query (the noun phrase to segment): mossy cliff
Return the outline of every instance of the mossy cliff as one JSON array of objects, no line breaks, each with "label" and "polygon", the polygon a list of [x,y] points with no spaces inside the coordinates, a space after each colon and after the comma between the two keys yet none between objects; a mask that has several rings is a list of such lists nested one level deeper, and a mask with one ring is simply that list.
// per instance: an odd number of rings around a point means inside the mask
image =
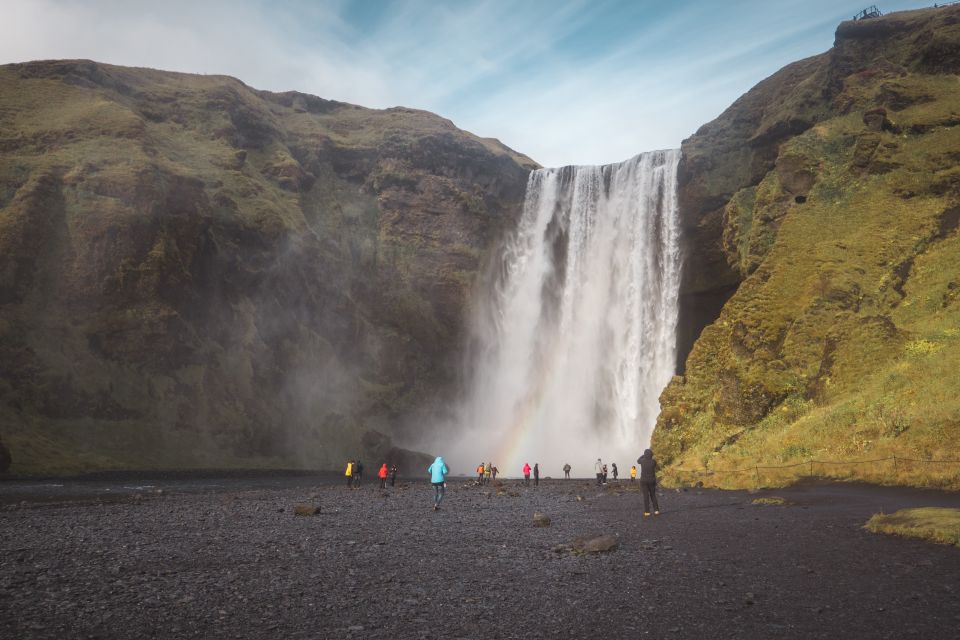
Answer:
[{"label": "mossy cliff", "polygon": [[371,110],[302,94],[259,92],[232,78],[124,68],[83,61],[55,61],[0,66],[0,433],[16,473],[54,473],[110,468],[301,466],[338,469],[347,455],[385,456],[412,409],[450,383],[470,282],[488,251],[519,213],[532,161],[493,140],[477,138],[434,114],[402,108]]},{"label": "mossy cliff", "polygon": [[[758,85],[684,143],[681,173],[681,214],[689,243],[685,288],[687,320],[711,320],[711,310],[696,300],[729,298],[716,319],[701,331],[680,375],[665,389],[653,447],[677,469],[729,469],[755,463],[784,464],[812,459],[849,460],[897,455],[913,458],[960,458],[960,402],[956,373],[960,368],[960,238],[960,6],[892,14],[881,18],[840,24],[832,50],[786,67]],[[875,479],[960,485],[960,467],[899,464],[836,468]],[[717,474],[718,483],[736,478]]]}]

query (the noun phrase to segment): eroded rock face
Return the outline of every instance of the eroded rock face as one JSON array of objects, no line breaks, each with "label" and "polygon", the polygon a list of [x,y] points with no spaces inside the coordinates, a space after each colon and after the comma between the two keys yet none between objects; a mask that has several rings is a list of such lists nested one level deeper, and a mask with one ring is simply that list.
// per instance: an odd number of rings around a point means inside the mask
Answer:
[{"label": "eroded rock face", "polygon": [[12,458],[10,453],[1,440],[0,441],[0,474],[8,472],[12,463]]},{"label": "eroded rock face", "polygon": [[[837,28],[835,45],[829,52],[790,64],[748,91],[715,120],[703,126],[682,144],[683,157],[679,169],[679,199],[681,222],[687,242],[678,341],[681,372],[685,367],[686,356],[701,330],[718,316],[724,302],[759,265],[774,240],[783,212],[797,197],[804,199],[812,179],[812,168],[803,166],[800,173],[782,170],[792,161],[780,155],[783,143],[811,129],[816,123],[855,112],[864,114],[869,132],[890,129],[885,109],[900,110],[935,99],[923,83],[902,82],[908,75],[956,74],[957,59],[948,52],[960,50],[956,26],[957,8],[946,8],[896,13],[877,19],[843,23]],[[790,188],[799,182],[800,190],[783,189],[781,211],[765,210],[768,217],[753,227],[753,237],[735,242],[744,199],[752,199],[774,169]],[[858,151],[862,162],[869,163],[875,146]],[[876,87],[865,93],[863,87],[876,81]]]},{"label": "eroded rock face", "polygon": [[665,390],[653,447],[664,460],[685,460],[700,466],[743,457],[781,462],[818,455],[843,459],[879,446],[933,452],[933,442],[949,453],[959,448],[955,394],[942,394],[939,372],[953,367],[951,340],[958,335],[956,227],[953,214],[960,200],[957,160],[960,156],[960,88],[945,52],[960,46],[960,6],[907,12],[840,26],[833,50],[788,66],[758,85],[683,144],[680,203],[684,227],[690,242],[681,321],[687,340],[699,334],[683,370]]},{"label": "eroded rock face", "polygon": [[108,66],[84,60],[0,66],[0,375],[0,412],[14,431],[38,434],[32,454],[14,457],[24,473],[111,467],[263,465],[339,468],[342,457],[398,454],[390,441],[413,411],[455,379],[451,354],[456,351],[472,278],[495,242],[519,215],[531,161],[493,140],[476,138],[433,114],[406,109],[371,110],[301,94],[259,92],[234,79]]}]

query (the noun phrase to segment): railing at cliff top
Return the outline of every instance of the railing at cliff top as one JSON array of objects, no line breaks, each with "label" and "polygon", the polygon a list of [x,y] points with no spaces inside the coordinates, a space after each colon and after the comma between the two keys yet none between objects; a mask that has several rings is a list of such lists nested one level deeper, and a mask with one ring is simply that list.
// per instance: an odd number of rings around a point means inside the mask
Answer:
[{"label": "railing at cliff top", "polygon": [[853,17],[853,20],[861,20],[879,17],[883,15],[876,5],[871,5],[861,11]]}]

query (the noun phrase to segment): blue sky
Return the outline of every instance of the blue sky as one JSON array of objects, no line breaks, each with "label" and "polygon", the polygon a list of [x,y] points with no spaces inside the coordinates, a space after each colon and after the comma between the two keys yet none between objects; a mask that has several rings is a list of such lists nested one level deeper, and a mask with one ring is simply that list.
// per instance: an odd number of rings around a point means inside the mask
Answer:
[{"label": "blue sky", "polygon": [[[836,25],[871,3],[860,0],[737,1],[703,0],[572,0],[567,2],[531,0],[348,0],[280,2],[202,0],[154,2],[107,0],[4,0],[0,32],[0,63],[53,58],[87,58],[116,64],[235,76],[258,89],[296,90],[376,108],[400,105],[430,110],[481,136],[495,137],[546,166],[616,162],[646,150],[674,147],[758,82],[789,62],[825,51],[831,46]],[[932,6],[932,1],[879,2],[883,12]]]}]

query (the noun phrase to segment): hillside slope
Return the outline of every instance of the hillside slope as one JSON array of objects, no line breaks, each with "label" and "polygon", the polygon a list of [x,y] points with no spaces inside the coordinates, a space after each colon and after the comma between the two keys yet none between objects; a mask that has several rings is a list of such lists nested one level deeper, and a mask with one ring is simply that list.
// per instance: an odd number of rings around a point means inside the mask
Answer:
[{"label": "hillside slope", "polygon": [[338,469],[347,455],[385,456],[413,410],[456,378],[450,357],[460,340],[463,309],[473,277],[491,246],[519,214],[531,161],[494,141],[475,137],[434,114],[402,108],[371,110],[302,94],[259,92],[232,78],[117,67],[85,61],[52,61],[0,66],[0,431],[16,473],[55,473],[112,468],[302,466]]},{"label": "hillside slope", "polygon": [[[684,162],[681,172],[681,211],[691,247],[684,293],[695,296],[737,291],[692,347],[684,372],[665,389],[653,446],[679,470],[724,470],[759,464],[790,464],[814,459],[851,460],[900,456],[910,458],[960,458],[960,400],[955,375],[960,366],[960,238],[960,6],[892,14],[879,19],[842,23],[831,51],[786,67],[757,86],[683,144]],[[960,485],[960,465],[883,464],[830,467],[837,473],[888,481]],[[738,475],[717,473],[714,482],[739,484]]]}]

